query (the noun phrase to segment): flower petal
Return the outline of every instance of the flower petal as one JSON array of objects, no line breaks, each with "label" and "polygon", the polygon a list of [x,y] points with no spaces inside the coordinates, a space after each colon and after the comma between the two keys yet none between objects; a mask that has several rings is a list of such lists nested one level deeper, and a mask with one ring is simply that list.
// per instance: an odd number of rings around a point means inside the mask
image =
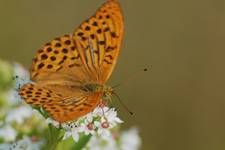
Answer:
[{"label": "flower petal", "polygon": [[71,132],[65,132],[65,133],[62,140],[65,140],[69,138],[72,134]]},{"label": "flower petal", "polygon": [[79,136],[78,132],[74,131],[72,133],[72,137],[75,142],[78,142],[79,140]]}]

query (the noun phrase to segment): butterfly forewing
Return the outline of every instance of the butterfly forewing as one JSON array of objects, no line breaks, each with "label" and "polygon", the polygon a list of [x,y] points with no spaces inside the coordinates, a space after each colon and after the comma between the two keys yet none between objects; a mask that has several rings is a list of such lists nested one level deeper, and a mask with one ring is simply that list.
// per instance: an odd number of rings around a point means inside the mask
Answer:
[{"label": "butterfly forewing", "polygon": [[104,84],[107,80],[111,74],[112,70],[113,70],[117,60],[122,40],[123,37],[124,27],[123,17],[119,3],[115,0],[112,0],[107,2],[89,19],[83,22],[78,29],[74,32],[74,39],[77,43],[78,50],[81,54],[81,58],[84,60],[85,64],[98,79],[98,83]]},{"label": "butterfly forewing", "polygon": [[31,77],[33,81],[53,80],[64,80],[65,78],[72,81],[76,81],[87,82],[91,80],[92,76],[88,72],[84,66],[81,60],[80,55],[74,42],[70,35],[65,35],[63,36],[55,39],[45,44],[42,49],[38,50],[34,59],[33,58],[33,63],[31,69]]}]

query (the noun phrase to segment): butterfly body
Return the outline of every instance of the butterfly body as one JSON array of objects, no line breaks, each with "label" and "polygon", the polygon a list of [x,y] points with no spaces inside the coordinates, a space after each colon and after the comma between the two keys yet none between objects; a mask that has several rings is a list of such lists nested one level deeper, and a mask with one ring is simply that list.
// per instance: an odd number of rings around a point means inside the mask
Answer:
[{"label": "butterfly body", "polygon": [[111,97],[113,92],[113,88],[111,86],[103,85],[97,83],[93,83],[91,84],[87,84],[83,86],[83,88],[85,91],[92,92],[99,92],[103,93],[103,99],[106,97]]},{"label": "butterfly body", "polygon": [[97,11],[94,15],[80,25],[72,34],[68,34],[54,39],[46,44],[40,49],[37,52],[32,64],[30,71],[31,79],[34,82],[26,84],[19,89],[19,93],[26,103],[39,107],[44,108],[46,112],[48,112],[49,116],[61,123],[71,121],[83,116],[91,111],[99,105],[102,100],[111,100],[113,89],[109,86],[105,85],[112,72],[116,64],[122,41],[124,29],[123,15],[118,0],[107,0]]}]

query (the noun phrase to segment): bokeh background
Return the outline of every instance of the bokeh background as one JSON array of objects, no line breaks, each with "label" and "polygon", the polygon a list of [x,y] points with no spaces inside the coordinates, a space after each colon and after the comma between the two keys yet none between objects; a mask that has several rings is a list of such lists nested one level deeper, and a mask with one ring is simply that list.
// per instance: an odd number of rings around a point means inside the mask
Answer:
[{"label": "bokeh background", "polygon": [[[117,91],[123,101],[136,115],[130,116],[115,99],[114,104],[119,108],[121,117],[126,121],[122,127],[139,126],[143,140],[142,150],[225,150],[225,29],[225,0],[169,0],[121,0],[124,12],[126,26],[125,37],[118,64],[109,82],[112,85],[122,82],[137,71],[145,67],[149,67],[149,71],[138,75],[128,82],[119,87]],[[0,0],[0,58],[6,60],[20,62],[27,68],[31,65],[31,61],[36,51],[46,42],[57,36],[72,32],[81,22],[91,15],[104,1],[102,0],[67,0],[63,1],[57,0]]]}]

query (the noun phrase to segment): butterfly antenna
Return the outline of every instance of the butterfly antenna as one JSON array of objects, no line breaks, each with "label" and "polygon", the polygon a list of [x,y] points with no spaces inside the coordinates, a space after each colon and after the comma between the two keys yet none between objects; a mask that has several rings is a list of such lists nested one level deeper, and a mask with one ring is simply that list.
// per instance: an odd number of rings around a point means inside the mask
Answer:
[{"label": "butterfly antenna", "polygon": [[112,86],[113,89],[120,86],[121,85],[129,81],[141,73],[148,71],[148,68],[145,68],[137,71],[129,77],[124,81],[123,82],[116,85]]},{"label": "butterfly antenna", "polygon": [[117,98],[122,105],[129,114],[131,115],[135,114],[133,112],[129,110],[129,109],[123,102],[119,96],[119,95],[114,92],[113,93]]}]

